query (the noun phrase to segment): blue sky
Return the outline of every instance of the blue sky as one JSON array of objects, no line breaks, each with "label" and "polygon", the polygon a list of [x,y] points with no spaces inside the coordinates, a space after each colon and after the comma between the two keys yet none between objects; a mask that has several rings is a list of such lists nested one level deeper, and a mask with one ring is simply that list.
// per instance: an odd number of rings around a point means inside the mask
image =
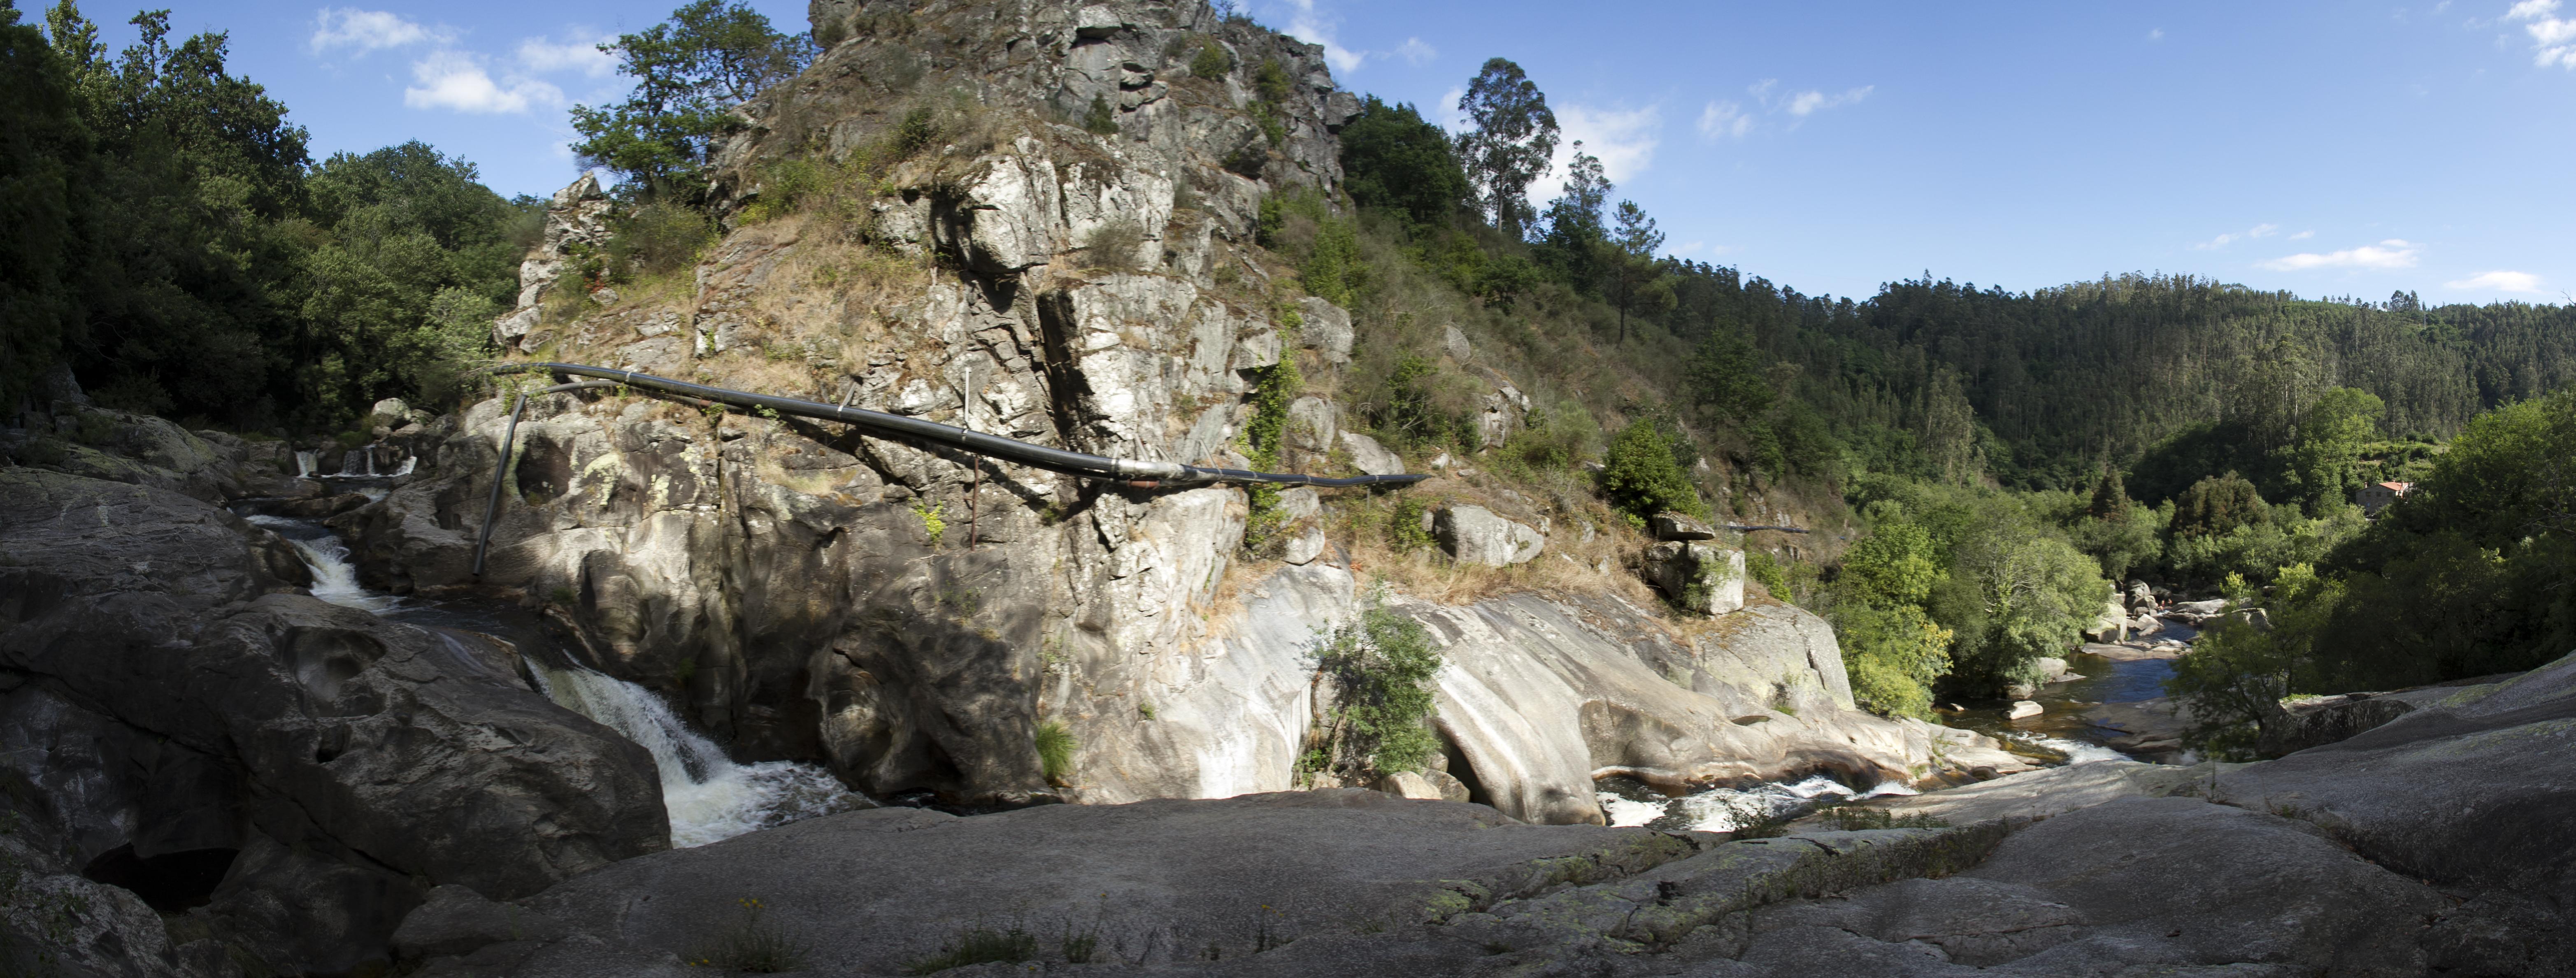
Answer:
[{"label": "blue sky", "polygon": [[[1622,197],[1640,202],[1669,234],[1668,249],[1812,292],[1867,297],[1882,282],[1921,274],[2023,290],[2124,271],[2182,272],[2313,296],[2419,291],[2427,301],[2565,301],[2576,275],[2576,0],[2452,0],[2446,3],[1917,4],[1473,3],[1248,0],[1260,21],[1329,46],[1341,83],[1451,119],[1457,92],[1487,56],[1515,59],[1547,93],[1567,131],[1601,156]],[[177,30],[231,30],[235,70],[268,85],[312,131],[317,154],[419,138],[473,161],[502,193],[547,193],[573,177],[564,106],[613,100],[624,86],[588,44],[660,20],[665,3],[364,3],[356,8],[213,2],[174,9]],[[754,2],[787,29],[803,26],[803,2]],[[128,11],[92,5],[90,16],[116,25]]]}]

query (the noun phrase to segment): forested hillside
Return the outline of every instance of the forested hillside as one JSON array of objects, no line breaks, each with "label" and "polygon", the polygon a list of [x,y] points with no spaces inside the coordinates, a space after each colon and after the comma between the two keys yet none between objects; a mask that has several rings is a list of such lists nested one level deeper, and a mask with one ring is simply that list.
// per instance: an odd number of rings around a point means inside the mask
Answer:
[{"label": "forested hillside", "polygon": [[[1447,452],[1533,491],[1605,499],[1639,522],[1666,508],[1823,529],[1812,538],[1756,538],[1751,572],[1773,591],[1833,616],[1864,699],[1887,713],[1923,713],[1939,685],[1973,696],[2029,679],[2034,659],[2071,645],[2114,581],[2138,576],[2200,590],[2377,573],[2409,551],[2390,521],[2364,538],[2349,493],[2368,480],[2423,475],[2451,487],[2442,446],[2486,412],[2563,416],[2566,401],[2532,401],[2576,383],[2576,307],[2517,303],[2427,308],[2406,292],[2382,302],[2302,298],[2185,275],[2126,274],[2019,293],[1923,275],[1864,298],[1811,296],[1739,269],[1668,258],[1653,216],[1618,190],[1578,141],[1570,170],[1549,171],[1561,133],[1543,92],[1512,62],[1495,58],[1464,89],[1464,131],[1445,133],[1413,106],[1368,99],[1338,135],[1344,184],[1262,201],[1259,241],[1289,274],[1267,286],[1281,307],[1306,294],[1350,308],[1361,335],[1348,369],[1315,381],[1358,410],[1352,422],[1420,462]],[[450,377],[499,355],[489,325],[517,290],[516,265],[543,217],[535,200],[506,201],[477,183],[473,166],[418,142],[314,162],[284,106],[226,66],[222,34],[171,41],[163,13],[137,15],[141,41],[112,56],[70,0],[47,12],[42,32],[0,0],[0,171],[14,230],[0,247],[0,306],[8,321],[0,400],[30,405],[47,373],[64,365],[105,404],[304,440],[346,432],[380,396],[439,400]],[[966,116],[927,102],[888,126],[883,152],[815,146],[789,159],[719,161],[738,104],[801,70],[816,48],[743,7],[702,0],[609,47],[639,87],[624,104],[574,110],[585,159],[617,173],[612,237],[580,267],[591,290],[676,274],[720,231],[803,207],[861,208],[901,156],[933,147]],[[2508,612],[2455,602],[2455,615],[2507,614],[2522,662],[2562,634],[2567,597],[2530,564]],[[1521,427],[1488,441],[1489,383],[1440,352],[1453,325],[1474,339],[1476,368],[1502,368],[1529,389]],[[1255,115],[1291,83],[1275,64],[1238,65],[1213,46],[1190,69],[1210,92],[1240,71]],[[2372,661],[2447,664],[2314,674],[2432,676],[2506,664],[2430,649],[2385,651]],[[2457,544],[2509,564],[2522,538],[2489,526]],[[2480,451],[2495,471],[2537,458],[2538,437]],[[2561,517],[2524,519],[2537,539],[2565,533]],[[2454,587],[2455,575],[2426,570],[2422,588]],[[2411,607],[2404,588],[2366,606]],[[1099,129],[1104,105],[1066,122]]]}]

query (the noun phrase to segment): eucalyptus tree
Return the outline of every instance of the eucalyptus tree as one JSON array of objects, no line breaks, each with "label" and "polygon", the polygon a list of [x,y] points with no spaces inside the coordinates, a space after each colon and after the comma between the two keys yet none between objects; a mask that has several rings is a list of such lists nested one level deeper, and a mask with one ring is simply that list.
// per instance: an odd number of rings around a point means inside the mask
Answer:
[{"label": "eucalyptus tree", "polygon": [[1458,153],[1485,212],[1494,225],[1515,240],[1525,239],[1535,218],[1526,192],[1529,185],[1548,172],[1561,129],[1543,94],[1517,64],[1503,57],[1488,60],[1457,103],[1475,127],[1457,137]]}]

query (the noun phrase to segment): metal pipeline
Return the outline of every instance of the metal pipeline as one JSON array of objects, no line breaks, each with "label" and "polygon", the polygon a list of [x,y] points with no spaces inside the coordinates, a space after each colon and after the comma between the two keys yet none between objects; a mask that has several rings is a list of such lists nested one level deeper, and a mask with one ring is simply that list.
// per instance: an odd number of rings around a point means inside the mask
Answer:
[{"label": "metal pipeline", "polygon": [[1337,487],[1410,484],[1426,479],[1428,475],[1393,475],[1338,478],[1192,466],[1176,462],[1121,459],[1056,449],[904,416],[813,401],[718,388],[628,371],[564,363],[527,363],[491,368],[489,372],[546,372],[598,378],[631,387],[808,418],[840,422],[880,435],[897,435],[946,445],[969,452],[1063,474],[1125,482],[1145,481],[1190,483],[1223,481]]},{"label": "metal pipeline", "polygon": [[585,389],[612,388],[620,386],[614,382],[600,381],[585,381],[557,385],[533,392],[521,391],[507,426],[494,476],[492,488],[487,500],[487,511],[479,534],[471,571],[472,575],[479,578],[483,572],[488,545],[502,495],[504,481],[509,471],[516,426],[521,419],[530,396]]},{"label": "metal pipeline", "polygon": [[540,362],[488,367],[487,374],[538,372],[599,378],[522,393],[505,432],[501,458],[474,561],[473,574],[480,576],[517,425],[529,396],[573,390],[624,386],[701,403],[718,403],[846,424],[880,437],[897,436],[945,445],[970,453],[1073,476],[1106,480],[1137,488],[1153,488],[1170,483],[1240,482],[1327,487],[1407,485],[1426,479],[1428,475],[1372,475],[1343,478],[1195,466],[1174,462],[1124,459],[1060,450],[900,415],[826,403],[713,387],[628,371],[575,364]]}]

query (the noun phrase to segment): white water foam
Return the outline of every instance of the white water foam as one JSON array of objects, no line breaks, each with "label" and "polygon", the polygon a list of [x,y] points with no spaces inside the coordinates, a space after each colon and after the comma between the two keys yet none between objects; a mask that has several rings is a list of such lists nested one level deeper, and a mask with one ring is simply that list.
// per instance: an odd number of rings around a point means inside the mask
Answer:
[{"label": "white water foam", "polygon": [[675,848],[694,847],[794,821],[868,806],[866,799],[842,786],[830,773],[814,766],[784,761],[737,764],[716,743],[686,727],[664,702],[643,687],[583,668],[559,670],[539,666],[533,670],[550,699],[611,728],[647,749],[659,770]]},{"label": "white water foam", "polygon": [[[653,756],[661,782],[675,847],[693,847],[806,818],[866,807],[870,803],[820,767],[784,761],[736,764],[711,740],[688,729],[662,701],[640,686],[582,668],[557,670],[529,661],[545,695],[558,704],[605,725],[644,747]],[[305,521],[254,514],[247,521],[273,529],[296,548],[314,575],[313,596],[334,604],[380,613],[400,607],[402,599],[365,590],[359,583],[343,540]],[[453,649],[473,668],[473,657]]]},{"label": "white water foam", "polygon": [[297,473],[298,477],[311,477],[314,473],[314,469],[318,464],[319,450],[301,450],[294,453],[298,469]]},{"label": "white water foam", "polygon": [[2061,766],[2070,766],[2102,761],[2131,760],[2129,756],[2107,747],[2042,734],[2019,731],[2006,731],[2004,735],[2022,743],[2065,755],[2066,759]]},{"label": "white water foam", "polygon": [[1887,781],[1864,793],[1820,774],[1796,783],[1767,782],[1740,789],[1720,788],[1659,802],[1631,800],[1607,791],[1596,793],[1613,826],[1643,826],[1671,815],[1686,823],[1682,827],[1692,831],[1725,832],[1737,829],[1739,814],[1762,813],[1775,817],[1805,808],[1822,798],[1855,799],[1919,793],[1899,782]]},{"label": "white water foam", "polygon": [[254,515],[246,518],[251,523],[273,529],[293,531],[280,534],[301,556],[313,575],[311,595],[325,602],[381,614],[400,607],[403,599],[366,590],[360,584],[346,544],[335,534],[310,535],[312,524],[280,517]]}]

